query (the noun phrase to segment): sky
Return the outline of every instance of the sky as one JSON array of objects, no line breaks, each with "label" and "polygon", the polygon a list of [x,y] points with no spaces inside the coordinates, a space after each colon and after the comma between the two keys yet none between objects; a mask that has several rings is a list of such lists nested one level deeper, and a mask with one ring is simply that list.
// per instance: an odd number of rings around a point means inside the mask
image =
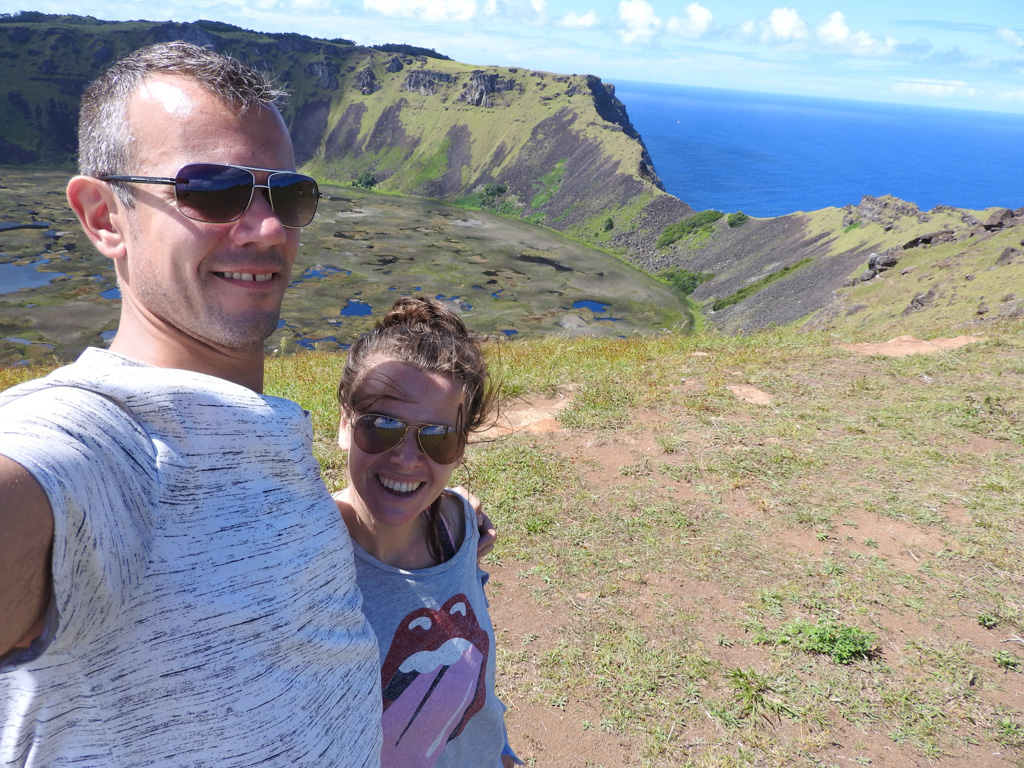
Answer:
[{"label": "sky", "polygon": [[[108,20],[137,19],[187,21],[211,19],[265,32],[295,32],[322,38],[344,38],[362,45],[404,43],[427,47],[466,64],[510,66],[568,74],[594,74],[606,82],[635,81],[1004,112],[1024,113],[1024,1],[1008,0],[696,0],[296,0],[34,0],[32,11],[89,15]],[[26,6],[0,0],[0,13],[14,13]]]}]

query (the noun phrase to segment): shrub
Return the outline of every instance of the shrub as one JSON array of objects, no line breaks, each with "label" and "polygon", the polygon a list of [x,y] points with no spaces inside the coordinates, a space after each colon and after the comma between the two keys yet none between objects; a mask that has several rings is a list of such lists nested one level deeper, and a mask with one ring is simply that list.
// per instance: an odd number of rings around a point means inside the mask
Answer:
[{"label": "shrub", "polygon": [[687,297],[691,295],[700,284],[713,278],[713,273],[693,273],[681,268],[667,268],[656,273],[656,277],[668,285],[680,296]]},{"label": "shrub", "polygon": [[665,227],[658,239],[655,247],[664,248],[679,240],[701,232],[710,233],[712,226],[725,214],[716,210],[707,210],[695,214],[688,218]]},{"label": "shrub", "polygon": [[613,220],[609,217],[610,218],[606,218],[603,224],[603,231],[608,232],[614,228],[614,224]]},{"label": "shrub", "polygon": [[375,176],[371,173],[367,172],[362,174],[355,180],[354,185],[366,189],[372,189],[377,183]]},{"label": "shrub", "polygon": [[730,213],[727,220],[728,226],[731,228],[736,228],[740,226],[748,220],[749,216],[742,212],[737,212],[733,213]]},{"label": "shrub", "polygon": [[507,191],[507,186],[499,184],[487,184],[484,188],[480,198],[480,205],[484,208],[493,208],[496,204],[498,199],[504,196]]}]

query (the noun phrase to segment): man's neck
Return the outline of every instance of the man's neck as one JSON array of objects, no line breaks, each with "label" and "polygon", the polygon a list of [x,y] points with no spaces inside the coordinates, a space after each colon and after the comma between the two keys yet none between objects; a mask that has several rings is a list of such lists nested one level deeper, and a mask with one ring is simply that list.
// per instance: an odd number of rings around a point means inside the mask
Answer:
[{"label": "man's neck", "polygon": [[227,350],[201,343],[195,340],[163,337],[156,343],[148,336],[132,332],[131,328],[121,327],[110,346],[111,351],[137,361],[157,367],[187,370],[224,379],[262,394],[264,381],[264,350]]}]

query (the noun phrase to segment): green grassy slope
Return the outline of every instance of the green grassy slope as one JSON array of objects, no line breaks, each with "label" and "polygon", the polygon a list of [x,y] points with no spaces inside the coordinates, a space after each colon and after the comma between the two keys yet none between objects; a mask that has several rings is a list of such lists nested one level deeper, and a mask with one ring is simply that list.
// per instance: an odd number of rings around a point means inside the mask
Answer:
[{"label": "green grassy slope", "polygon": [[[1024,255],[1021,244],[1024,233],[1024,210],[1018,215],[1004,208],[970,211],[940,206],[924,213],[911,204],[890,197],[865,197],[857,207],[831,208],[770,219],[750,219],[732,229],[724,218],[715,223],[709,236],[702,239],[686,238],[641,258],[641,265],[652,271],[670,267],[714,275],[695,289],[693,296],[714,326],[727,331],[747,331],[772,325],[793,325],[809,330],[847,330],[866,336],[894,333],[901,328],[924,332],[931,326],[962,327],[993,318],[1018,316],[1022,310],[1021,296],[1014,289],[1024,278]],[[869,260],[888,255],[895,263],[865,281]]]},{"label": "green grassy slope", "polygon": [[[372,173],[380,190],[460,201],[467,205],[479,205],[486,185],[500,185],[505,191],[491,202],[499,210],[591,240],[598,238],[608,217],[615,228],[631,224],[624,204],[637,198],[651,199],[664,195],[644,147],[612,93],[596,77],[581,75],[566,76],[517,68],[475,68],[455,62],[366,51],[352,70],[342,75],[324,127],[325,139],[307,165],[323,177],[343,184]],[[679,216],[690,210],[677,202]]]}]

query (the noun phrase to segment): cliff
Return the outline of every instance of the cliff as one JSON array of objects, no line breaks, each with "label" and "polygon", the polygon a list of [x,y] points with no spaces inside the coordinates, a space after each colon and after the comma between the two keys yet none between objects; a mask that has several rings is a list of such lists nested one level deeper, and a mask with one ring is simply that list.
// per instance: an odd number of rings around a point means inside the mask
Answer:
[{"label": "cliff", "polygon": [[92,18],[27,12],[0,18],[0,164],[69,164],[75,153],[78,101],[85,84],[116,58],[133,49],[153,42],[181,39],[217,49],[272,73],[291,93],[283,114],[293,136],[298,162],[325,181],[347,184],[360,178],[384,191],[443,199],[493,209],[558,229],[590,242],[607,243],[616,229],[630,229],[637,214],[655,202],[678,218],[692,213],[687,205],[665,193],[642,142],[611,86],[590,75],[563,75],[513,68],[477,67],[456,63],[431,51],[401,45],[366,48],[344,40],[323,40],[292,34],[263,34],[220,23],[103,22]]}]

